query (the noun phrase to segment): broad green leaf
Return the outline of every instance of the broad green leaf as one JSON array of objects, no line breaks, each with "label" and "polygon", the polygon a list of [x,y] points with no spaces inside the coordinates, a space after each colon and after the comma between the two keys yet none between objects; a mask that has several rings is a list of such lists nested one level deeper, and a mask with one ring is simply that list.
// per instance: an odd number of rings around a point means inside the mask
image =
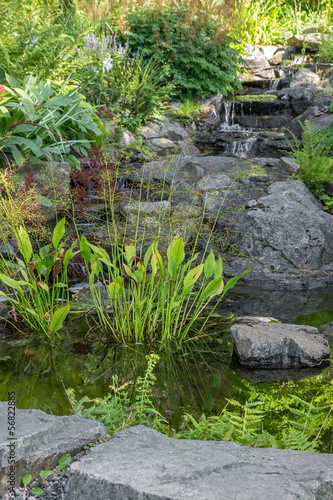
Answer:
[{"label": "broad green leaf", "polygon": [[21,101],[24,108],[27,111],[28,115],[34,115],[35,113],[35,108],[31,100],[25,99],[27,98],[21,98]]},{"label": "broad green leaf", "polygon": [[213,374],[213,388],[217,390],[220,388],[222,380],[222,378],[220,374]]},{"label": "broad green leaf", "polygon": [[169,259],[172,258],[174,262],[176,269],[177,270],[180,265],[183,261],[185,257],[184,244],[184,242],[182,238],[177,235],[172,241],[169,246],[167,251],[167,255]]},{"label": "broad green leaf", "polygon": [[44,470],[40,472],[39,475],[42,478],[46,478],[54,474],[54,471],[50,470]]},{"label": "broad green leaf", "polygon": [[58,246],[65,233],[65,227],[66,221],[64,217],[61,221],[59,221],[54,229],[53,233],[52,242],[54,248],[57,249]]},{"label": "broad green leaf", "polygon": [[26,100],[30,101],[33,105],[33,102],[30,96],[28,95],[26,91],[20,88],[16,88],[16,92],[22,97]]},{"label": "broad green leaf", "polygon": [[14,145],[12,146],[11,147],[11,151],[13,155],[15,161],[18,166],[22,166],[23,162],[23,158],[18,148]]},{"label": "broad green leaf", "polygon": [[17,240],[19,249],[24,258],[24,259],[27,264],[30,260],[33,252],[32,247],[29,236],[26,230],[21,226],[19,230]]},{"label": "broad green leaf", "polygon": [[216,267],[214,273],[214,278],[218,278],[222,276],[223,272],[223,265],[221,256],[220,255],[216,262]]},{"label": "broad green leaf", "polygon": [[61,308],[60,308],[56,311],[55,312],[51,321],[50,328],[51,333],[54,333],[58,331],[62,326],[63,321],[65,320],[68,314],[70,309],[70,305],[69,305]]},{"label": "broad green leaf", "polygon": [[211,251],[206,260],[204,264],[204,270],[206,279],[207,279],[215,272],[216,266],[215,258],[213,252]]},{"label": "broad green leaf", "polygon": [[17,141],[17,143],[21,145],[22,144],[26,146],[36,155],[40,154],[40,149],[37,145],[35,141],[19,136],[17,136],[13,135],[12,138],[13,139]]},{"label": "broad green leaf", "polygon": [[43,282],[39,281],[38,280],[38,285],[44,290],[48,292],[49,292],[49,288],[47,284]]},{"label": "broad green leaf", "polygon": [[53,286],[56,288],[68,288],[66,287],[68,286],[63,283],[59,283],[61,282],[57,283]]},{"label": "broad green leaf", "polygon": [[159,266],[161,277],[165,276],[164,275],[165,268],[163,264],[163,260],[162,257],[157,249],[158,248],[156,248],[153,253],[157,260]]},{"label": "broad green leaf", "polygon": [[197,281],[202,273],[204,266],[202,263],[191,270],[189,272],[184,279],[184,284],[183,291],[185,292],[193,287],[193,286]]},{"label": "broad green leaf", "polygon": [[205,409],[210,412],[213,409],[215,401],[213,396],[209,393],[206,390],[203,399],[203,404]]},{"label": "broad green leaf", "polygon": [[36,496],[40,496],[45,494],[45,493],[41,488],[37,487],[31,490],[31,493]]},{"label": "broad green leaf", "polygon": [[22,88],[17,79],[12,76],[7,74],[5,74],[7,82],[15,89],[20,89]]},{"label": "broad green leaf", "polygon": [[32,477],[30,473],[25,473],[27,474],[24,474],[22,478],[22,482],[25,488],[26,488],[31,481],[32,479]]},{"label": "broad green leaf", "polygon": [[83,234],[80,241],[80,252],[87,266],[89,262],[91,255],[91,249],[87,240],[85,236]]},{"label": "broad green leaf", "polygon": [[30,132],[36,130],[36,127],[30,124],[20,124],[16,126],[15,127],[15,133],[26,132]]},{"label": "broad green leaf", "polygon": [[252,271],[252,269],[251,269],[244,272],[240,275],[232,278],[227,282],[224,288],[223,295],[224,296],[226,292],[232,288],[237,282],[240,279],[248,273]]},{"label": "broad green leaf", "polygon": [[63,470],[64,468],[72,462],[72,459],[70,454],[64,454],[59,460],[58,465],[57,467],[59,471]]},{"label": "broad green leaf", "polygon": [[223,282],[223,277],[218,277],[220,278],[216,278],[209,283],[202,292],[199,298],[199,303],[203,302],[203,301],[212,296],[218,291],[221,286]]},{"label": "broad green leaf", "polygon": [[71,246],[66,252],[64,257],[63,264],[65,268],[67,267],[69,262],[73,257],[79,253],[80,252],[74,252],[73,254],[73,250],[76,244],[76,241],[74,241]]},{"label": "broad green leaf", "polygon": [[146,269],[151,258],[153,253],[153,245],[151,245],[147,250],[144,257],[144,265]]},{"label": "broad green leaf", "polygon": [[109,292],[112,297],[112,298],[117,299],[120,290],[120,286],[117,282],[113,282],[109,284],[108,287]]},{"label": "broad green leaf", "polygon": [[50,250],[50,244],[48,244],[41,248],[39,252],[41,259],[44,259],[48,254]]},{"label": "broad green leaf", "polygon": [[129,264],[132,258],[136,256],[136,247],[133,245],[125,245],[125,252],[127,263]]}]

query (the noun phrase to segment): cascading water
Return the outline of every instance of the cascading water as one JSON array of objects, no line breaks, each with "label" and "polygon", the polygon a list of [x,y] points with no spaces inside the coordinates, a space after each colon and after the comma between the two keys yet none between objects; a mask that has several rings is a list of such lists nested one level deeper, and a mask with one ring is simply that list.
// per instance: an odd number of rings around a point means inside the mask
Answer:
[{"label": "cascading water", "polygon": [[[222,122],[219,129],[219,132],[222,138],[224,132],[227,140],[224,149],[223,154],[227,156],[234,156],[242,158],[246,158],[252,153],[254,153],[255,147],[257,140],[255,132],[250,128],[244,128],[239,123],[235,123],[236,106],[238,107],[237,112],[240,116],[244,116],[244,107],[242,102],[234,101],[223,101],[221,115]],[[251,115],[251,104],[250,106],[249,112]]]}]

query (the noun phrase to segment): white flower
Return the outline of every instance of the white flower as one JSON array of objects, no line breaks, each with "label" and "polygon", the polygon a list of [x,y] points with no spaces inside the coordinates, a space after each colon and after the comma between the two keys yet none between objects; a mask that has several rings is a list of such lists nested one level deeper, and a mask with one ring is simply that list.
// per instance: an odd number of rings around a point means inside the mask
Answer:
[{"label": "white flower", "polygon": [[16,37],[19,37],[19,34],[16,32],[15,32],[12,34]]},{"label": "white flower", "polygon": [[111,64],[113,60],[110,56],[109,54],[103,61],[103,72],[109,72],[110,69],[112,69],[113,65]]}]

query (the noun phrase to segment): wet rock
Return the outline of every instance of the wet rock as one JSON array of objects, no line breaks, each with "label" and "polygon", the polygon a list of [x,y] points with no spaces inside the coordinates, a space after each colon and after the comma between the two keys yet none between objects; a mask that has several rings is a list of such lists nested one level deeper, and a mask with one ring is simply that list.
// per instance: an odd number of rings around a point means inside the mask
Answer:
[{"label": "wet rock", "polygon": [[129,147],[136,142],[136,140],[133,134],[128,130],[124,130],[121,138],[120,139],[118,144],[120,148],[125,148]]},{"label": "wet rock", "polygon": [[[328,500],[333,493],[333,455],[287,450],[250,448],[236,443],[217,441],[178,440],[170,438],[144,426],[137,426],[119,432],[108,442],[95,447],[88,457],[79,462],[72,464],[65,500],[97,500],[111,499],[115,500],[144,498],[148,500],[178,500],[188,498],[195,500],[211,500],[223,497],[235,500],[244,499],[244,491],[247,500],[285,499],[316,500],[320,498]],[[325,495],[320,495],[322,490],[326,491]]]},{"label": "wet rock", "polygon": [[168,139],[167,139],[163,137],[161,138],[155,138],[151,139],[148,141],[148,145],[152,151],[153,151],[161,156],[165,156],[169,154],[175,154],[179,152],[179,149],[177,145]]},{"label": "wet rock", "polygon": [[328,343],[322,334],[320,334],[316,328],[304,325],[295,325],[276,323],[264,323],[258,320],[251,325],[241,324],[236,324],[231,327],[231,332],[234,343],[234,349],[238,357],[241,364],[246,367],[256,368],[279,369],[309,367],[314,367],[328,362],[330,357],[330,351]]},{"label": "wet rock", "polygon": [[[41,470],[55,467],[60,457],[66,453],[75,454],[90,442],[96,441],[107,433],[106,429],[103,424],[77,416],[54,416],[38,410],[22,410],[16,409],[15,435],[16,439],[13,447],[15,464],[15,476],[16,486],[20,485],[22,477],[25,473],[30,472],[34,478]],[[10,451],[8,443],[15,440],[8,433],[8,402],[0,402],[0,495],[7,491],[7,474],[9,470],[8,462]]]},{"label": "wet rock", "polygon": [[190,132],[177,121],[171,121],[166,117],[164,115],[161,122],[149,122],[144,126],[140,130],[141,135],[146,139],[150,139],[165,138],[173,142],[176,141],[181,141],[186,139],[190,136]]},{"label": "wet rock", "polygon": [[320,79],[319,75],[308,69],[304,69],[299,71],[295,74],[295,75],[290,84],[291,89],[292,88],[302,83],[306,83],[319,84],[320,80]]},{"label": "wet rock", "polygon": [[288,45],[294,48],[301,49],[306,45],[306,50],[318,50],[322,44],[322,37],[326,37],[320,33],[307,33],[309,34],[295,35],[291,37],[287,40]]},{"label": "wet rock", "polygon": [[307,83],[309,82],[304,83],[302,82],[291,88],[285,88],[279,91],[278,92],[278,96],[283,100],[305,100],[309,102],[309,107],[317,94],[323,91],[323,89],[317,85],[313,83]]}]

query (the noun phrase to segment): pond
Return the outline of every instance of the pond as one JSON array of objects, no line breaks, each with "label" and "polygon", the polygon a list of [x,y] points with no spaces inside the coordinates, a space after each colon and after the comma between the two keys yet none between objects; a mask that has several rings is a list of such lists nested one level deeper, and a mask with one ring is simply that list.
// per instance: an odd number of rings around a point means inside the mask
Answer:
[{"label": "pond", "polygon": [[[182,416],[187,413],[199,418],[203,413],[207,415],[219,414],[229,398],[233,398],[243,403],[254,392],[264,398],[268,408],[286,408],[286,401],[292,403],[291,394],[308,401],[323,394],[323,404],[333,404],[333,366],[322,369],[283,371],[243,370],[232,356],[233,347],[229,329],[231,322],[220,318],[212,319],[206,331],[206,337],[202,342],[185,345],[181,348],[172,350],[158,344],[152,347],[138,345],[125,347],[119,346],[100,346],[86,335],[89,329],[87,321],[83,317],[69,324],[64,338],[56,347],[46,343],[36,344],[33,338],[23,338],[6,328],[0,337],[0,400],[7,400],[7,391],[15,391],[17,406],[21,408],[35,408],[57,415],[70,414],[70,406],[63,388],[73,388],[78,400],[85,395],[91,398],[101,397],[110,392],[109,386],[112,382],[112,376],[117,374],[120,383],[132,382],[128,391],[134,395],[136,378],[143,375],[146,367],[145,355],[153,351],[161,357],[155,371],[157,380],[153,390],[154,405],[168,420],[172,428],[177,431],[182,425]],[[333,290],[329,289],[304,292],[267,292],[238,288],[227,295],[218,312],[224,314],[270,316],[285,322],[310,325],[318,327],[333,320]],[[325,431],[324,441],[325,451],[333,451],[333,427]],[[270,426],[278,425],[280,416],[272,411]]]}]

